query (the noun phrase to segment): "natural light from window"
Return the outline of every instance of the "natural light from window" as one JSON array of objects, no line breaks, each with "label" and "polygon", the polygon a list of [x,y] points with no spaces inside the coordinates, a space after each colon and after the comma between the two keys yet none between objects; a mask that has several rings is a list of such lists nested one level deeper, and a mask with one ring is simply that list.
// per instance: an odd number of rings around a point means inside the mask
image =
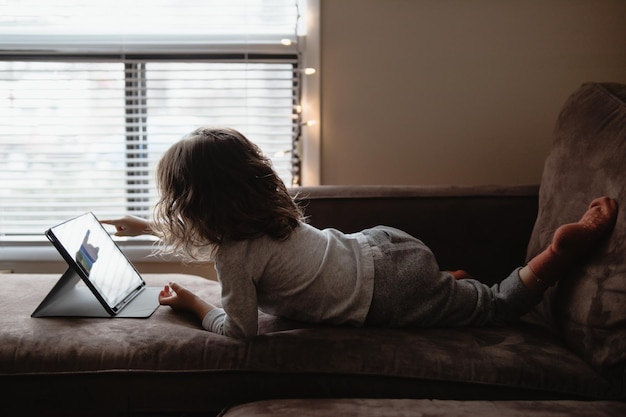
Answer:
[{"label": "natural light from window", "polygon": [[153,171],[161,155],[173,142],[200,125],[233,126],[254,141],[272,160],[275,168],[285,183],[291,185],[298,181],[298,170],[294,150],[301,123],[298,118],[300,62],[297,49],[280,44],[282,38],[297,40],[299,10],[296,1],[289,0],[269,2],[258,0],[234,1],[69,1],[0,1],[0,193],[0,237],[41,236],[46,228],[86,211],[92,211],[99,217],[119,216],[128,213],[149,217],[157,197]]}]

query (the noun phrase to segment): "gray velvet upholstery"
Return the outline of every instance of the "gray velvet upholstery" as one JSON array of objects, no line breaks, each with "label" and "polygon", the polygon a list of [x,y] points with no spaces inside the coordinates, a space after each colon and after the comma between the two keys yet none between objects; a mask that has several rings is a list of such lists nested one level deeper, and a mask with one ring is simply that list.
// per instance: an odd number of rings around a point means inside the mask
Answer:
[{"label": "gray velvet upholstery", "polygon": [[289,400],[271,400],[239,405],[225,411],[220,417],[328,417],[332,416],[351,417],[517,417],[622,417],[626,414],[626,403],[603,401],[584,402],[578,401],[474,401],[395,399],[331,399],[321,400],[291,399]]},{"label": "gray velvet upholstery", "polygon": [[568,346],[608,377],[623,378],[626,361],[626,106],[626,85],[611,83],[589,83],[584,85],[567,100],[556,124],[553,145],[546,162],[540,190],[539,213],[528,248],[528,260],[546,247],[554,231],[560,224],[578,220],[592,199],[605,195],[615,198],[620,205],[617,223],[614,232],[592,255],[589,259],[572,266],[571,270],[547,296],[545,301],[527,320],[536,323],[549,323],[554,331],[563,338]]},{"label": "gray velvet upholstery", "polygon": [[[107,402],[113,398],[133,410],[177,410],[180,394],[187,399],[185,411],[198,411],[210,405],[220,407],[256,399],[280,397],[331,396],[458,398],[482,399],[505,398],[609,398],[614,396],[610,385],[548,333],[523,326],[514,328],[424,329],[398,330],[306,326],[264,315],[260,318],[263,335],[246,342],[212,334],[201,329],[193,317],[160,307],[150,319],[30,318],[30,314],[58,277],[54,275],[11,275],[3,276],[3,290],[0,294],[0,326],[3,342],[0,346],[0,368],[4,375],[18,376],[5,391],[17,404],[23,406],[32,396],[33,383],[49,386],[37,392],[38,399],[60,407],[85,407],[92,403],[104,408],[120,404]],[[188,275],[146,275],[149,284],[161,285],[173,279],[219,304],[219,286],[215,282]],[[142,381],[124,388],[128,381]],[[65,396],[76,394],[70,403]],[[141,388],[133,394],[132,387]]]}]

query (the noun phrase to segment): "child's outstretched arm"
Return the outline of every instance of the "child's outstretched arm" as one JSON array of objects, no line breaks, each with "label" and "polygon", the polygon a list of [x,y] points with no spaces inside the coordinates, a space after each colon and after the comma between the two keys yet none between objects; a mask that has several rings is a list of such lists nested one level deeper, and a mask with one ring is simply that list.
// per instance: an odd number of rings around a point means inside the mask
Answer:
[{"label": "child's outstretched arm", "polygon": [[205,301],[189,290],[174,282],[173,282],[164,287],[164,288],[159,294],[159,303],[162,305],[168,305],[175,310],[182,311],[187,311],[193,313],[201,322],[207,313],[215,308],[215,306]]},{"label": "child's outstretched arm", "polygon": [[136,236],[149,234],[154,236],[154,232],[150,222],[144,219],[134,216],[127,215],[121,218],[115,219],[100,220],[100,223],[107,224],[115,226],[116,230],[115,236]]}]

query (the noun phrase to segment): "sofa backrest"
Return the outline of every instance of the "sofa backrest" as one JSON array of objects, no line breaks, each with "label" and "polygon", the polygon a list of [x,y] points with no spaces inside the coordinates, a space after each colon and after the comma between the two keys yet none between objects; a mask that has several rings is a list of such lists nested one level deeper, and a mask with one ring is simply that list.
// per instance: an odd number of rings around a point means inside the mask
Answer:
[{"label": "sofa backrest", "polygon": [[537,214],[538,186],[487,186],[465,187],[437,186],[333,186],[303,187],[292,190],[297,195],[311,224],[319,228],[333,227],[347,233],[354,232],[381,224],[398,228],[411,234],[424,242],[434,253],[441,269],[455,270],[464,269],[477,279],[489,284],[499,282],[524,261],[527,244]]},{"label": "sofa backrest", "polygon": [[552,148],[546,161],[540,188],[538,217],[528,246],[527,259],[531,258],[548,245],[556,228],[562,224],[578,220],[594,198],[605,195],[617,199],[620,207],[616,226],[611,236],[587,258],[572,266],[571,272],[546,294],[543,303],[523,319],[536,323],[547,323],[562,335],[566,343],[592,365],[606,374],[614,374],[623,378],[626,361],[626,93],[626,85],[615,83],[586,83],[571,95],[564,105],[555,125]]}]

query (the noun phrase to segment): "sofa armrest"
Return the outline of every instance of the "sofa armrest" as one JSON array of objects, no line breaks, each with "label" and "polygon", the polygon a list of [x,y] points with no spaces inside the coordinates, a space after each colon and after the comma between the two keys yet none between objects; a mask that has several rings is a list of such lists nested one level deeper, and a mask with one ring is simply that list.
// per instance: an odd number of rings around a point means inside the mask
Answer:
[{"label": "sofa armrest", "polygon": [[401,229],[420,239],[432,249],[442,270],[464,269],[477,279],[489,284],[498,282],[515,268],[523,264],[529,238],[537,215],[538,185],[524,186],[470,186],[466,187],[434,186],[321,186],[293,188],[293,192],[304,209],[310,223],[319,228],[333,227],[348,233],[383,224]]}]

